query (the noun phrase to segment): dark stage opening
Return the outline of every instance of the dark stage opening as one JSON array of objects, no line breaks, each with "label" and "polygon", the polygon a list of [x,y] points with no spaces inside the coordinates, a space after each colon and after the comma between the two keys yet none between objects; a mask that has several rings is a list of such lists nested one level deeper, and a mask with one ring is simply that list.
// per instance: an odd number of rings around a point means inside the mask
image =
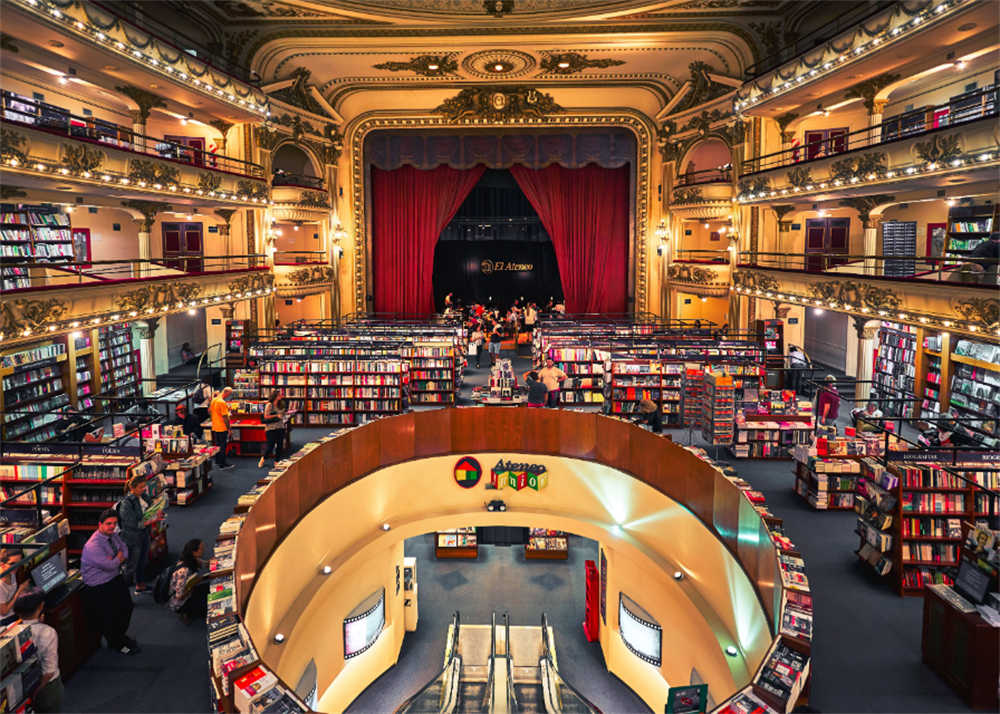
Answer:
[{"label": "dark stage opening", "polygon": [[478,303],[506,308],[516,300],[531,301],[544,307],[551,298],[562,300],[563,292],[553,244],[538,215],[510,172],[505,169],[487,169],[440,235],[434,251],[433,287],[436,310],[443,311],[445,297],[449,292],[464,305]]}]

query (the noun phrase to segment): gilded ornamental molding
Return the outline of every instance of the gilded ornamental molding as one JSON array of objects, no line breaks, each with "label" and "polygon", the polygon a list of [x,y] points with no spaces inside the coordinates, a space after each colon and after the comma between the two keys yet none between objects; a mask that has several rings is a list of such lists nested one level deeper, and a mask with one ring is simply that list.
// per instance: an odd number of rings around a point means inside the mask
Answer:
[{"label": "gilded ornamental molding", "polygon": [[775,291],[779,289],[779,283],[774,277],[760,272],[744,270],[740,270],[733,274],[733,282],[734,286],[750,291]]},{"label": "gilded ornamental molding", "polygon": [[575,52],[565,52],[561,53],[547,53],[538,66],[546,73],[564,75],[574,74],[592,68],[605,68],[623,65],[624,61],[611,58],[591,59],[586,55]]},{"label": "gilded ornamental molding", "polygon": [[413,57],[408,61],[389,61],[373,65],[374,68],[393,72],[409,71],[424,77],[436,77],[456,73],[458,66],[454,53],[442,55],[421,55]]},{"label": "gilded ornamental molding", "polygon": [[850,280],[835,280],[814,283],[809,286],[810,297],[823,301],[828,304],[832,302],[842,305],[877,311],[886,311],[898,309],[902,303],[902,299],[893,291],[888,289],[877,287],[865,282]]},{"label": "gilded ornamental molding", "polygon": [[4,300],[0,305],[0,334],[7,336],[30,336],[31,334],[43,332],[51,325],[59,321],[67,312],[69,305],[66,301],[53,298],[47,299],[20,299]]},{"label": "gilded ornamental molding", "polygon": [[112,300],[118,309],[131,313],[144,314],[175,307],[179,309],[185,306],[191,300],[199,297],[201,290],[199,286],[193,283],[166,281],[158,281],[130,291],[119,294]]},{"label": "gilded ornamental molding", "polygon": [[457,122],[470,119],[479,119],[491,123],[501,124],[527,121],[545,121],[549,115],[562,112],[563,108],[554,101],[551,95],[528,86],[517,86],[500,85],[464,88],[456,95],[434,108],[432,113],[444,115],[449,122]]}]

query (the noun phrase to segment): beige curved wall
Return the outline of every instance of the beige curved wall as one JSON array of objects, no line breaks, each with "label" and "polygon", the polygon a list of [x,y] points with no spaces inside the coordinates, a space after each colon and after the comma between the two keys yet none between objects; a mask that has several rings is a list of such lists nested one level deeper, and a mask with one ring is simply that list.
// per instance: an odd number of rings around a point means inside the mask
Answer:
[{"label": "beige curved wall", "polygon": [[[748,681],[771,641],[767,618],[746,574],[724,546],[692,512],[639,480],[601,464],[575,459],[503,452],[504,459],[545,464],[550,483],[541,491],[486,491],[482,484],[467,490],[454,483],[452,472],[457,456],[426,458],[380,469],[323,500],[291,530],[262,569],[247,606],[245,620],[263,657],[285,681],[297,681],[310,658],[317,664],[321,711],[340,711],[375,678],[396,661],[403,636],[402,594],[395,594],[395,566],[402,563],[402,539],[439,529],[467,525],[531,525],[562,529],[601,541],[608,558],[607,627],[602,627],[601,644],[609,669],[627,683],[656,711],[662,712],[669,684],[688,683],[692,666],[706,679],[717,702]],[[657,669],[627,651],[617,633],[617,606],[619,590],[633,598],[664,626],[663,664]],[[372,649],[346,663],[343,659],[342,620],[355,605],[378,587],[386,587],[386,630]],[[510,507],[506,513],[486,513],[483,504],[499,495]],[[475,454],[487,473],[501,454]],[[722,650],[732,643],[740,649],[740,657],[728,658]],[[277,631],[288,636],[283,646],[269,644]],[[680,568],[687,577],[678,583],[669,575]],[[329,577],[319,574],[323,564],[335,568]],[[380,529],[384,521],[393,526],[388,533]]]}]

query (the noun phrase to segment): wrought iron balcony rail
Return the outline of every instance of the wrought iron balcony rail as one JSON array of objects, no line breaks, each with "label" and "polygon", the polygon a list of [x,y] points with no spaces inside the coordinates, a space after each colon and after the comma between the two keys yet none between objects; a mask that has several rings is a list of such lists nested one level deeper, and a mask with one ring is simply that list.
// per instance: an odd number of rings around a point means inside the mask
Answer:
[{"label": "wrought iron balcony rail", "polygon": [[328,256],[325,251],[276,251],[274,258],[274,265],[279,266],[308,265],[325,265],[329,263]]},{"label": "wrought iron balcony rail", "polygon": [[992,86],[955,96],[946,103],[935,106],[921,107],[889,117],[877,125],[811,142],[798,146],[744,161],[741,168],[743,176],[786,166],[823,159],[853,151],[878,146],[989,117],[997,117],[1000,94],[1000,88]]},{"label": "wrought iron balcony rail", "polygon": [[[130,128],[91,116],[78,116],[61,107],[28,99],[4,90],[2,98],[2,121],[74,140],[188,165],[258,179],[264,179],[264,169],[258,164],[214,153],[195,147],[183,145],[166,139],[143,135],[135,132]],[[4,157],[10,164],[10,156]]]}]

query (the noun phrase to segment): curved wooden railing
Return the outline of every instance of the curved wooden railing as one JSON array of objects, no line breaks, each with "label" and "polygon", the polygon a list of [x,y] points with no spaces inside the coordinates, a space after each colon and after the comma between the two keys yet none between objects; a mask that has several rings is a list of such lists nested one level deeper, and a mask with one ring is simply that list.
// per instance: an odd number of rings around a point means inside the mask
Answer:
[{"label": "curved wooden railing", "polygon": [[737,486],[717,468],[672,441],[622,420],[585,412],[494,407],[490,408],[450,408],[408,413],[385,418],[341,434],[298,459],[270,484],[248,512],[237,537],[234,576],[238,613],[244,614],[258,577],[283,538],[320,502],[357,480],[380,469],[411,460],[461,453],[506,452],[561,456],[593,461],[627,473],[688,508],[725,545],[746,573],[765,611],[774,637],[775,612],[780,610],[783,592],[778,565],[778,552],[763,518]]}]

